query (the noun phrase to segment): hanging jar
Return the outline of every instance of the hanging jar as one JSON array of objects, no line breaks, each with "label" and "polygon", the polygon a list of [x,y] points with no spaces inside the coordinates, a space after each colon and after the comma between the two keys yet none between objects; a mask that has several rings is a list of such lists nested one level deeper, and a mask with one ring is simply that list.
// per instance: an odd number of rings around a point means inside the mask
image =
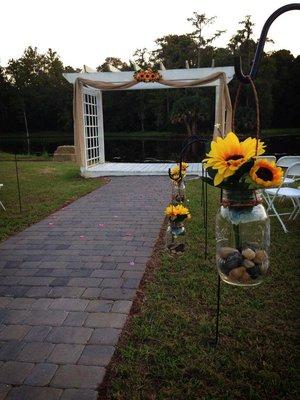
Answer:
[{"label": "hanging jar", "polygon": [[176,221],[169,219],[169,224],[166,233],[166,245],[171,254],[181,254],[185,251],[186,245],[186,232],[184,224],[184,221]]},{"label": "hanging jar", "polygon": [[185,233],[186,235],[185,225],[185,221],[190,218],[190,213],[188,209],[181,204],[175,205],[171,204],[166,208],[165,213],[168,217],[169,223],[166,232],[166,245],[168,250],[173,254],[181,254],[185,251],[186,245],[186,240]]},{"label": "hanging jar", "polygon": [[224,188],[221,205],[216,217],[216,259],[218,272],[222,280],[229,284],[239,286],[251,286],[260,284],[267,272],[269,267],[270,222],[266,211],[261,202],[260,194],[254,190],[225,190]]},{"label": "hanging jar", "polygon": [[186,201],[186,188],[185,184],[184,179],[179,179],[181,180],[172,180],[172,203],[176,205],[176,204],[183,203]]}]

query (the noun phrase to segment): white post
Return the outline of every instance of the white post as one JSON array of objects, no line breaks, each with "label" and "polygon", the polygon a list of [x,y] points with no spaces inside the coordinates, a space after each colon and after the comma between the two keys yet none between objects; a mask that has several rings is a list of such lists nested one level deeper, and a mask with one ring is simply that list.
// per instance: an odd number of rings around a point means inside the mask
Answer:
[{"label": "white post", "polygon": [[[217,120],[218,104],[220,96],[220,86],[218,83],[215,87],[215,124]],[[224,133],[224,128],[225,127],[221,126],[220,129],[222,133],[222,136]],[[215,133],[216,129],[214,126],[214,131]]]},{"label": "white post", "polygon": [[101,90],[98,90],[97,97],[97,104],[98,124],[98,130],[99,150],[99,158],[101,163],[105,163],[105,151],[104,134],[103,113],[103,105],[102,94]]}]

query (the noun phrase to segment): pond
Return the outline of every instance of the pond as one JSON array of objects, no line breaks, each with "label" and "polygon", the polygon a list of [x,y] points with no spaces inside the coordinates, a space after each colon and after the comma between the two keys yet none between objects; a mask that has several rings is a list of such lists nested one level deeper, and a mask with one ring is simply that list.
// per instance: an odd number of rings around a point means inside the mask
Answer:
[{"label": "pond", "polygon": [[[105,138],[105,157],[106,161],[115,162],[155,162],[174,161],[178,160],[183,140],[182,138],[175,137],[171,139],[143,139],[129,138],[125,139],[113,138]],[[269,137],[263,139],[267,146],[267,153],[276,155],[278,157],[285,155],[296,155],[300,154],[300,135],[284,135]],[[60,145],[68,145],[73,144],[73,136],[64,136],[66,137],[48,138],[33,138],[31,141],[31,152],[34,154],[46,152],[49,154],[53,154],[56,148]],[[0,147],[2,151],[10,152],[27,153],[27,145],[24,138],[16,139],[12,140],[5,139],[1,140]],[[187,159],[195,162],[201,160],[204,156],[208,149],[210,139],[206,139],[203,143],[197,143],[189,153]]]},{"label": "pond", "polygon": [[[142,140],[138,139],[123,140],[107,139],[105,142],[105,157],[107,161],[122,162],[162,162],[167,161],[172,162],[178,160],[180,153],[183,141],[182,139],[146,139]],[[190,161],[199,161],[205,154],[205,143],[196,143],[191,151],[188,152],[187,156]]]},{"label": "pond", "polygon": [[[160,139],[150,140],[137,139],[125,140],[105,139],[105,157],[107,161],[124,162],[152,162],[173,161],[178,160],[182,144],[182,139]],[[296,155],[300,154],[300,136],[287,136],[277,136],[265,138],[263,139],[267,146],[267,153],[272,154],[278,157],[285,155]],[[205,154],[208,150],[210,142],[210,139],[206,139],[203,143],[195,144],[193,151],[190,151],[188,155],[188,160],[196,162],[204,158]]]}]

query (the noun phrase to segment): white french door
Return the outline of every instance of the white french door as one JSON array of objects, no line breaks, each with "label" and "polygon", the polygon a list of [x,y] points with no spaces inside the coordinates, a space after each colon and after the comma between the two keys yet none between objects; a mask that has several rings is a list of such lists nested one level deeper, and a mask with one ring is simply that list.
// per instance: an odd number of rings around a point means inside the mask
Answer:
[{"label": "white french door", "polygon": [[100,90],[95,90],[88,88],[84,88],[83,93],[83,109],[84,127],[85,149],[86,167],[90,167],[105,162],[104,140],[103,117],[102,98],[102,94]]}]

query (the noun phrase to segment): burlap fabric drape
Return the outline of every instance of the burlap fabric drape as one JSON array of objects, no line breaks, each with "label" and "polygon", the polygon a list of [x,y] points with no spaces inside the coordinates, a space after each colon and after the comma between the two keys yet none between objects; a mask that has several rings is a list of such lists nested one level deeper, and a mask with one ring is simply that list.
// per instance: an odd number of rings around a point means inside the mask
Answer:
[{"label": "burlap fabric drape", "polygon": [[[216,72],[202,79],[189,81],[172,81],[161,79],[159,83],[168,87],[180,88],[197,87],[205,85],[214,81],[219,80],[220,92],[217,105],[215,125],[213,136],[214,139],[219,136],[224,136],[227,132],[231,131],[232,115],[232,107],[225,73],[221,72]],[[102,90],[118,90],[127,89],[139,83],[134,80],[122,83],[112,83],[99,81],[95,81],[81,78],[77,78],[74,87],[73,113],[74,121],[74,141],[77,161],[81,166],[85,166],[84,141],[83,107],[83,101],[82,90],[84,86]]]}]

